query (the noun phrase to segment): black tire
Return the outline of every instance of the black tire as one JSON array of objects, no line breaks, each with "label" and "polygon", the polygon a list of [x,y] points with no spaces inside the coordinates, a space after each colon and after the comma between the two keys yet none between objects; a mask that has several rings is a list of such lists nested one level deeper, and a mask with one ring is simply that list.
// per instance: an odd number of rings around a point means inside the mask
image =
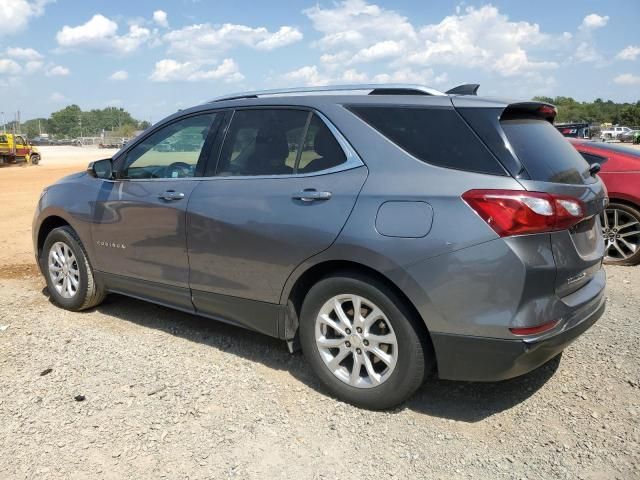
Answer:
[{"label": "black tire", "polygon": [[30,160],[32,165],[38,165],[40,160],[40,156],[38,155],[31,155]]},{"label": "black tire", "polygon": [[[75,231],[71,227],[65,226],[54,229],[50,232],[45,240],[40,259],[40,266],[46,280],[48,290],[54,302],[62,308],[73,311],[79,311],[98,306],[104,299],[106,294],[103,288],[97,284],[85,250]],[[73,253],[79,273],[79,282],[76,293],[70,298],[63,297],[56,289],[49,273],[48,260],[51,249],[58,242],[63,242]]]},{"label": "black tire", "polygon": [[[356,273],[346,272],[327,277],[321,280],[310,289],[304,300],[301,312],[299,332],[302,349],[314,371],[334,396],[341,400],[363,408],[377,410],[391,408],[406,400],[420,387],[435,364],[434,357],[426,328],[420,326],[421,319],[414,318],[411,311],[397,295],[382,282]],[[386,381],[377,386],[368,388],[361,388],[347,384],[335,376],[324,363],[316,346],[315,333],[315,322],[320,310],[325,303],[333,297],[341,294],[355,294],[370,300],[384,312],[397,338],[398,348],[397,364]]]},{"label": "black tire", "polygon": [[[623,212],[630,219],[634,220],[639,223],[620,231],[620,233],[625,234],[631,231],[639,233],[626,237],[627,243],[633,243],[640,247],[640,210],[637,208],[623,203],[611,202],[607,207],[608,216],[612,217],[612,211],[617,210]],[[640,263],[640,248],[637,248],[636,252],[625,258],[612,246],[606,250],[604,263],[612,265],[629,266],[633,266]],[[605,241],[608,247],[607,235],[613,233],[607,230],[604,218],[602,222],[604,231]],[[629,254],[631,252],[625,244],[620,246],[625,254]],[[608,256],[611,251],[612,255]],[[611,222],[609,221],[611,227]]]}]

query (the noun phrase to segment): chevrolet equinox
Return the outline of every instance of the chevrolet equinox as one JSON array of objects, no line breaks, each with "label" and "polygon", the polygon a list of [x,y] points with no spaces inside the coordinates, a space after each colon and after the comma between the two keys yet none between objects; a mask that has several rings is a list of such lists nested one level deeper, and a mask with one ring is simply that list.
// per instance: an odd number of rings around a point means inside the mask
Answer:
[{"label": "chevrolet equinox", "polygon": [[86,171],[62,179],[42,192],[33,223],[34,249],[52,299],[62,308],[78,311],[96,306],[112,291],[243,327],[285,340],[292,352],[300,346],[312,368],[333,395],[345,401],[371,409],[389,408],[408,398],[432,371],[445,380],[496,381],[527,373],[556,356],[603,314],[605,299],[604,245],[599,217],[608,199],[596,172],[553,126],[554,106],[534,101],[518,102],[476,97],[477,85],[463,85],[444,93],[418,85],[352,85],[256,92],[226,96],[174,114],[148,129],[109,159],[92,162]]}]

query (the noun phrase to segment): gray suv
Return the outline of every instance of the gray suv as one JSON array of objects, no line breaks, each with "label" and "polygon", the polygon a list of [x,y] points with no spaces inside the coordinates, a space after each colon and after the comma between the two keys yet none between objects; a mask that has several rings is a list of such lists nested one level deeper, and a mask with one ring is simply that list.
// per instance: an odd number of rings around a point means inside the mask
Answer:
[{"label": "gray suv", "polygon": [[342,400],[373,409],[388,408],[408,398],[433,371],[442,379],[493,381],[524,374],[553,358],[601,316],[605,303],[604,247],[598,215],[607,202],[605,187],[578,152],[553,128],[554,106],[537,102],[515,102],[475,97],[476,86],[461,86],[444,93],[418,85],[356,85],[246,93],[228,96],[177,113],[155,125],[109,159],[91,163],[86,171],[66,177],[42,192],[32,229],[36,257],[53,300],[63,308],[76,311],[96,306],[112,291],[244,327],[285,340],[291,351],[301,347],[309,363],[331,393]]}]

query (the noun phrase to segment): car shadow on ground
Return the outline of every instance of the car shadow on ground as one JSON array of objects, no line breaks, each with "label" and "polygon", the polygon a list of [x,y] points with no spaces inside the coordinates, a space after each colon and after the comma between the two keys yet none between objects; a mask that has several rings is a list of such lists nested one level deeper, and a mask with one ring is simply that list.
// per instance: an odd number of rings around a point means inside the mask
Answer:
[{"label": "car shadow on ground", "polygon": [[[269,368],[288,372],[299,381],[325,395],[329,395],[324,386],[320,383],[300,352],[290,355],[283,341],[237,327],[112,293],[97,309],[100,313],[133,323],[143,327],[156,329],[181,338],[206,345],[263,365]],[[521,403],[533,395],[553,376],[559,365],[560,356],[526,375],[511,380],[483,383],[446,381],[435,378],[429,379],[410,400],[391,411],[397,413],[406,408],[428,415],[465,422],[477,422]],[[49,296],[45,287],[43,294]]]}]

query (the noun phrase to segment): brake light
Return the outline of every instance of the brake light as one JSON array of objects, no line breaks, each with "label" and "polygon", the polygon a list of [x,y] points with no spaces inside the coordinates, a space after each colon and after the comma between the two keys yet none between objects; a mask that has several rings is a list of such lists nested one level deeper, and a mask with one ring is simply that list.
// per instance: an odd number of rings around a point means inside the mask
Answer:
[{"label": "brake light", "polygon": [[554,328],[559,322],[559,320],[554,320],[549,322],[548,322],[538,326],[533,327],[517,328],[512,328],[508,329],[515,335],[522,336],[528,335],[539,334],[545,332]]},{"label": "brake light", "polygon": [[548,105],[543,105],[538,108],[539,113],[545,116],[549,117],[553,120],[556,116],[557,115],[557,111],[555,107]]},{"label": "brake light", "polygon": [[502,237],[517,235],[548,232],[567,229],[576,224],[584,218],[584,210],[580,201],[574,198],[546,193],[508,190],[471,190],[462,195],[465,202],[497,233]]}]

